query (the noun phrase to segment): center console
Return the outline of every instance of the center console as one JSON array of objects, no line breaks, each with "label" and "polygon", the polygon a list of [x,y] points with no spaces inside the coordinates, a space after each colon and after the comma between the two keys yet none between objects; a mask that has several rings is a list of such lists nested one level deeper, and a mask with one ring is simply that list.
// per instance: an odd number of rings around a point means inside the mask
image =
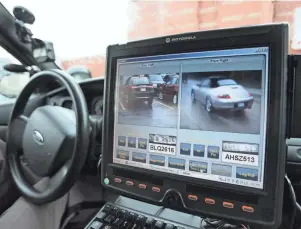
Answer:
[{"label": "center console", "polygon": [[[274,228],[280,224],[282,213],[282,197],[285,168],[286,147],[285,143],[286,125],[286,98],[288,30],[287,25],[280,24],[245,28],[217,30],[157,38],[108,47],[103,134],[103,151],[101,169],[101,181],[108,193],[112,192],[150,203],[188,213]],[[136,224],[147,223],[148,216],[135,211],[124,213],[122,208],[115,209],[107,204],[93,221],[95,229],[100,225],[111,226],[122,215],[122,223],[131,222],[131,229]],[[173,229],[181,226],[155,219],[150,228],[162,228]]]}]

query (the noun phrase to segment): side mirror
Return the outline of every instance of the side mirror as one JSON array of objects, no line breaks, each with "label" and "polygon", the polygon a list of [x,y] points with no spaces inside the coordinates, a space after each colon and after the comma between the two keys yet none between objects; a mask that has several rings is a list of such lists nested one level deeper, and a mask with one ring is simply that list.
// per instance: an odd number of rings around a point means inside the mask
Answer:
[{"label": "side mirror", "polygon": [[24,7],[20,6],[17,6],[13,8],[13,13],[16,19],[17,19],[21,21],[26,24],[33,24],[35,22],[35,18],[34,14]]},{"label": "side mirror", "polygon": [[29,73],[25,73],[15,74],[14,73],[7,76],[4,76],[0,81],[0,94],[6,97],[10,98],[14,98],[18,96],[18,95],[28,82],[29,80]]},{"label": "side mirror", "polygon": [[3,70],[4,69],[9,72],[20,73],[28,72],[28,71],[23,65],[15,64],[9,63],[11,64],[7,64],[3,66]]},{"label": "side mirror", "polygon": [[33,55],[36,60],[38,63],[53,62],[55,61],[55,54],[53,44],[52,42],[44,41],[34,38],[33,41]]}]

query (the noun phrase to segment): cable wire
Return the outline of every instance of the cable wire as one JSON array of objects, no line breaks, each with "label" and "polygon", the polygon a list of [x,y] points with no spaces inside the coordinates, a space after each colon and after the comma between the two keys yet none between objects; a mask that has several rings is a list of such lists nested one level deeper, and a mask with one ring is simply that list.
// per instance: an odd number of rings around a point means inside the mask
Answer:
[{"label": "cable wire", "polygon": [[292,203],[292,208],[291,219],[289,227],[289,229],[293,229],[294,227],[294,225],[296,214],[297,209],[299,204],[297,203],[296,198],[295,192],[290,180],[287,175],[285,175],[285,179],[288,185],[290,196]]},{"label": "cable wire", "polygon": [[[216,219],[206,218],[202,218],[201,221],[200,225],[200,229],[221,229],[226,225],[230,226],[230,228],[233,228],[233,226],[238,229],[250,229],[250,226],[245,224],[233,225],[229,223],[225,220]],[[207,224],[203,225],[203,223],[204,222]],[[209,226],[211,227],[208,227]]]},{"label": "cable wire", "polygon": [[[228,223],[224,220],[215,219],[207,218],[202,218],[201,221],[200,225],[200,229],[204,229],[208,228],[209,229],[207,226],[210,226],[210,229],[213,228],[216,229],[221,229],[226,224]],[[203,226],[203,222],[207,223]]]},{"label": "cable wire", "polygon": [[241,224],[242,228],[245,229],[250,229],[250,226],[248,225]]}]

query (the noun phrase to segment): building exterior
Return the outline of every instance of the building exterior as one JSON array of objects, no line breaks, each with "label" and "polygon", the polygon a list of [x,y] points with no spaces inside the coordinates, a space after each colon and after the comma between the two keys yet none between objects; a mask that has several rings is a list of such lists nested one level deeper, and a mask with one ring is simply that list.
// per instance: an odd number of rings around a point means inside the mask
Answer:
[{"label": "building exterior", "polygon": [[128,32],[128,40],[134,40],[156,36],[161,36],[179,33],[190,32],[201,30],[208,30],[222,28],[255,25],[277,22],[288,22],[290,25],[290,36],[291,44],[295,38],[295,43],[299,43],[299,47],[291,48],[291,53],[301,53],[301,44],[300,40],[301,28],[301,1],[282,1],[276,0],[254,1],[244,1],[240,0],[234,1],[221,1],[217,0],[213,1],[150,1],[132,0],[130,3],[130,16],[129,20],[131,25]]},{"label": "building exterior", "polygon": [[97,55],[99,56],[94,56],[79,58],[75,59],[63,60],[61,62],[62,67],[66,70],[70,67],[73,66],[86,66],[92,73],[92,77],[100,77],[104,76],[105,66],[105,56],[103,55]]},{"label": "building exterior", "polygon": [[[231,27],[236,27],[271,23],[276,22],[288,22],[290,25],[290,53],[301,54],[301,1],[282,1],[276,0],[254,1],[244,1],[240,0],[234,1],[222,1],[218,0],[212,1],[153,1],[131,0],[129,3],[129,18],[128,41],[136,40],[159,36],[171,35],[172,34]],[[93,77],[103,76],[105,67],[105,56],[96,56],[72,60],[64,61],[63,66],[65,69],[75,64],[88,66],[92,72]]]}]

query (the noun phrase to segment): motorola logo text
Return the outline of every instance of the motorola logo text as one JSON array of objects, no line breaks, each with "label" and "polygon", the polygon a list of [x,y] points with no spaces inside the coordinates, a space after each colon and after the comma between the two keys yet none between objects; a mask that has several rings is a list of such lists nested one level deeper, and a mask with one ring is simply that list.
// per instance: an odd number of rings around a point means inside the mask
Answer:
[{"label": "motorola logo text", "polygon": [[169,39],[171,38],[166,38],[166,43],[175,42],[183,41],[194,40],[196,39],[196,36],[182,36],[184,37],[179,37],[173,38]]}]

